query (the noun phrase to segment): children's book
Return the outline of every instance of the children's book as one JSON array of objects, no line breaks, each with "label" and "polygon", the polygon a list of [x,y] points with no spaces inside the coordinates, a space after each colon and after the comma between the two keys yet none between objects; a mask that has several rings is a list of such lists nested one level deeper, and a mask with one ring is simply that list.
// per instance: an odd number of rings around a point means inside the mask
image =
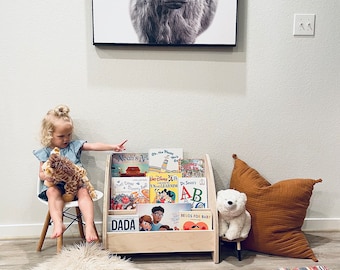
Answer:
[{"label": "children's book", "polygon": [[180,162],[180,169],[183,177],[205,177],[204,162],[204,160],[202,159],[181,159]]},{"label": "children's book", "polygon": [[180,172],[179,163],[180,159],[184,158],[183,157],[183,149],[181,148],[153,148],[148,151],[149,160],[149,171],[162,172]]},{"label": "children's book", "polygon": [[191,211],[191,204],[187,203],[177,203],[175,204],[141,204],[137,205],[136,211],[139,217],[144,220],[146,216],[149,221],[151,217],[151,222],[154,222],[156,218],[160,221],[156,224],[153,224],[153,230],[178,230],[179,222],[179,215],[180,211]]},{"label": "children's book", "polygon": [[132,231],[138,231],[139,229],[139,219],[138,215],[108,215],[107,227],[107,231],[109,232],[113,232]]},{"label": "children's book", "polygon": [[192,204],[192,208],[207,208],[208,206],[207,180],[205,177],[191,178],[186,178],[184,177],[179,179],[178,186],[178,202],[185,203],[190,203]]},{"label": "children's book", "polygon": [[114,177],[142,177],[146,175],[146,173],[149,169],[149,164],[148,153],[112,153],[111,176]]},{"label": "children's book", "polygon": [[150,203],[178,203],[178,184],[181,177],[181,173],[168,173],[152,172],[148,172],[147,175],[149,178],[149,185]]},{"label": "children's book", "polygon": [[212,214],[210,210],[202,211],[194,210],[192,211],[180,211],[179,214],[179,229],[182,230],[212,230]]},{"label": "children's book", "polygon": [[142,203],[149,203],[149,177],[112,177],[111,182],[111,205],[110,210],[128,210],[135,209],[137,204]]}]

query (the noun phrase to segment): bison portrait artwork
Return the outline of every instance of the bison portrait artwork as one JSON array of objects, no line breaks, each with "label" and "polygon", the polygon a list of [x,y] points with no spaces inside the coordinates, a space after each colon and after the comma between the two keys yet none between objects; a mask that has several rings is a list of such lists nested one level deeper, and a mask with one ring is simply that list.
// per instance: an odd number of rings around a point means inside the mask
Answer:
[{"label": "bison portrait artwork", "polygon": [[237,10],[238,0],[92,0],[93,42],[94,45],[116,45],[120,46],[133,45],[139,45],[152,47],[159,46],[195,47],[200,46],[236,46],[237,20]]},{"label": "bison portrait artwork", "polygon": [[209,27],[214,18],[217,7],[218,0],[130,0],[130,15],[132,24],[137,34],[140,43],[157,44],[194,44],[197,37]]}]

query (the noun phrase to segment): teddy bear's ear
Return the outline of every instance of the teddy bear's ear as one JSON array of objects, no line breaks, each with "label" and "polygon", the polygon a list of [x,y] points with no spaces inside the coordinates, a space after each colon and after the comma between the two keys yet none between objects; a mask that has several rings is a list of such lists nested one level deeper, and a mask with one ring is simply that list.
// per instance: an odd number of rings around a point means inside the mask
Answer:
[{"label": "teddy bear's ear", "polygon": [[219,196],[221,196],[223,192],[223,190],[219,190],[217,193],[217,196],[221,195]]},{"label": "teddy bear's ear", "polygon": [[245,202],[247,202],[247,197],[245,193],[240,193],[240,197],[242,197],[242,200]]},{"label": "teddy bear's ear", "polygon": [[57,147],[56,147],[51,151],[50,155],[55,154],[60,155],[60,149]]},{"label": "teddy bear's ear", "polygon": [[52,173],[50,169],[48,168],[44,170],[45,175],[47,176],[52,175]]},{"label": "teddy bear's ear", "polygon": [[45,161],[42,165],[41,167],[44,172],[49,165],[49,162],[47,161]]}]

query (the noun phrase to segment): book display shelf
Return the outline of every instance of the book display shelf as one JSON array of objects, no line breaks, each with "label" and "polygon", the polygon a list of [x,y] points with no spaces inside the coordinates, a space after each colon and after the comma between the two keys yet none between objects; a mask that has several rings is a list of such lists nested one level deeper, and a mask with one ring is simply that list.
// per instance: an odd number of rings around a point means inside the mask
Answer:
[{"label": "book display shelf", "polygon": [[104,247],[113,253],[118,254],[158,253],[199,252],[211,252],[212,259],[215,263],[219,263],[219,247],[218,224],[218,216],[216,206],[216,190],[211,162],[208,153],[204,157],[204,162],[205,176],[207,180],[208,198],[208,207],[207,211],[211,211],[212,215],[212,230],[187,230],[165,231],[156,231],[142,232],[138,231],[108,232],[108,217],[111,215],[127,215],[136,214],[135,210],[110,210],[111,197],[111,186],[112,172],[111,168],[112,160],[112,155],[108,155],[106,166],[103,205],[103,223],[102,238]]}]

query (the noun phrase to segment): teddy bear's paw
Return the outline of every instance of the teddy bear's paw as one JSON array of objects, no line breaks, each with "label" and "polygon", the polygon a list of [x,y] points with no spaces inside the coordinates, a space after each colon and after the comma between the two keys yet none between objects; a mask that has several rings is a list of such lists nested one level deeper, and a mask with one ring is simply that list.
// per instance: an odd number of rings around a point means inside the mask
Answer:
[{"label": "teddy bear's paw", "polygon": [[239,238],[239,236],[232,232],[228,231],[225,235],[225,237],[229,240],[234,240],[238,238]]},{"label": "teddy bear's paw", "polygon": [[226,238],[227,236],[228,227],[227,226],[223,226],[223,225],[219,227],[219,236]]},{"label": "teddy bear's paw", "polygon": [[97,197],[97,195],[95,191],[91,191],[93,192],[90,192],[90,195],[92,199],[96,199]]},{"label": "teddy bear's paw", "polygon": [[45,186],[50,187],[54,185],[53,182],[52,182],[45,180],[44,183]]},{"label": "teddy bear's paw", "polygon": [[231,241],[235,240],[238,238],[236,237],[231,237],[226,235],[225,238]]},{"label": "teddy bear's paw", "polygon": [[219,236],[225,238],[226,237],[225,233],[221,233],[220,231]]},{"label": "teddy bear's paw", "polygon": [[64,202],[71,202],[72,201],[74,197],[70,194],[65,194],[61,197],[63,197]]},{"label": "teddy bear's paw", "polygon": [[240,234],[240,238],[247,238],[248,237],[248,233],[244,233],[244,232]]}]

